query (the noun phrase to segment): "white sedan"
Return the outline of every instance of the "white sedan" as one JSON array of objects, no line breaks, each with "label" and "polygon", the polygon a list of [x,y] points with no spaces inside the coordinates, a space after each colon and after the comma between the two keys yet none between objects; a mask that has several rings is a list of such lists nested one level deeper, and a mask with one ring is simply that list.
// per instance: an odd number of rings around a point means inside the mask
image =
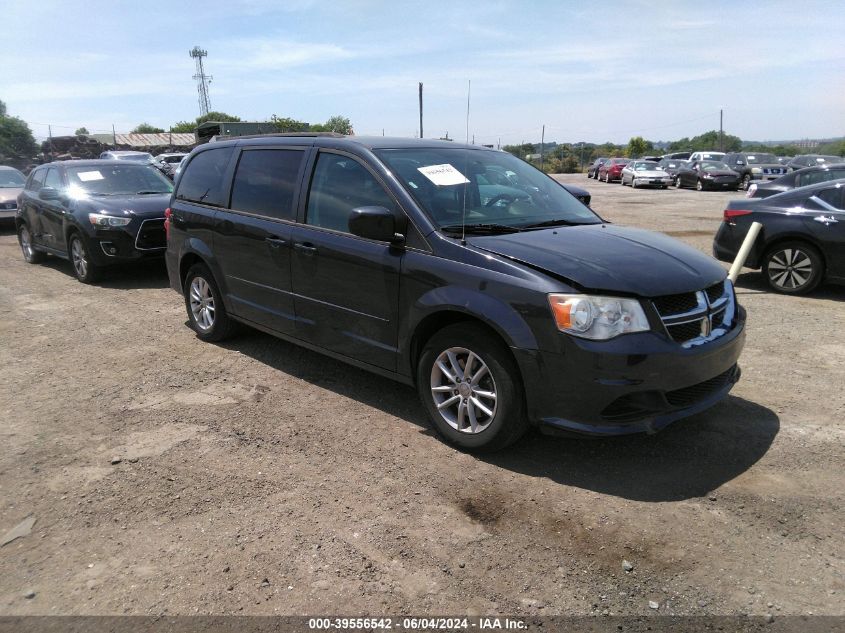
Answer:
[{"label": "white sedan", "polygon": [[629,184],[634,188],[645,186],[658,187],[664,189],[668,188],[672,181],[671,177],[667,172],[660,168],[656,162],[639,160],[630,162],[622,169],[621,176],[621,185]]}]

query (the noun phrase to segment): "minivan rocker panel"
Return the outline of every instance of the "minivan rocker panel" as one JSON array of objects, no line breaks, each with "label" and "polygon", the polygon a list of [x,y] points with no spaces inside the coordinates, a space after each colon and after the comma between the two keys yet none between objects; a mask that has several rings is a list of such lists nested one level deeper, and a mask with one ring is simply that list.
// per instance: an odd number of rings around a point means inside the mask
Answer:
[{"label": "minivan rocker panel", "polygon": [[[607,224],[552,179],[504,152],[437,141],[314,135],[310,137],[275,136],[218,142],[197,148],[187,160],[171,202],[166,259],[172,287],[183,294],[190,324],[202,340],[219,341],[230,333],[233,320],[416,387],[433,427],[445,440],[469,450],[493,450],[515,442],[532,423],[544,430],[599,435],[651,432],[710,407],[724,397],[740,377],[738,359],[744,343],[745,314],[720,263],[664,234]],[[192,163],[197,156],[219,149],[227,151],[213,177],[225,184],[215,207],[180,198],[181,183],[189,179],[191,191],[207,191]],[[284,149],[302,152],[302,162],[279,180],[278,197],[271,194],[264,159],[295,163]],[[248,198],[249,214],[235,208],[232,192],[241,181],[258,183]],[[481,188],[496,186],[503,178],[522,193],[484,198]],[[255,199],[288,200],[283,209],[255,210]],[[204,171],[218,159],[207,157],[199,163]],[[247,153],[276,149],[281,155]]]}]

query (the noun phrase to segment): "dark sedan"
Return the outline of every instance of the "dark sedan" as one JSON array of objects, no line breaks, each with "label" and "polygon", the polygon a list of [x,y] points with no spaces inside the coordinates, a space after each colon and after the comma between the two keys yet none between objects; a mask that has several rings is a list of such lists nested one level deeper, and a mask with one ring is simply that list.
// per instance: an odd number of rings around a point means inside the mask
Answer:
[{"label": "dark sedan", "polygon": [[796,171],[807,167],[823,165],[827,163],[838,163],[843,162],[842,157],[827,155],[808,154],[806,155],[799,155],[792,158],[787,164],[787,168],[791,170]]},{"label": "dark sedan", "polygon": [[731,201],[724,212],[724,219],[714,239],[713,252],[718,259],[728,262],[733,261],[753,221],[759,221],[763,227],[745,263],[748,268],[762,269],[771,288],[779,293],[802,294],[812,291],[820,282],[845,283],[845,179],[800,188],[763,199],[745,199]]},{"label": "dark sedan", "polygon": [[679,170],[688,166],[689,162],[683,159],[669,158],[664,158],[659,161],[658,166],[674,178]]},{"label": "dark sedan", "polygon": [[610,159],[606,157],[599,157],[591,164],[587,171],[587,178],[594,178],[598,179],[598,173],[599,169],[603,163]]},{"label": "dark sedan", "polygon": [[753,183],[749,186],[746,197],[751,198],[764,198],[796,188],[838,179],[845,178],[845,161],[834,164],[827,163],[814,167],[809,167],[795,171],[768,182],[758,183]]},{"label": "dark sedan", "polygon": [[20,245],[25,261],[38,264],[48,254],[71,260],[76,277],[85,284],[94,282],[105,267],[113,264],[163,256],[166,245],[164,226],[165,213],[173,188],[171,183],[153,166],[132,161],[102,160],[77,160],[56,162],[40,166],[31,173],[19,198],[19,207],[15,220]]},{"label": "dark sedan", "polygon": [[700,191],[708,189],[721,189],[738,190],[742,178],[725,163],[713,161],[702,161],[688,164],[677,170],[675,177],[675,186],[679,188],[686,187],[693,187]]}]

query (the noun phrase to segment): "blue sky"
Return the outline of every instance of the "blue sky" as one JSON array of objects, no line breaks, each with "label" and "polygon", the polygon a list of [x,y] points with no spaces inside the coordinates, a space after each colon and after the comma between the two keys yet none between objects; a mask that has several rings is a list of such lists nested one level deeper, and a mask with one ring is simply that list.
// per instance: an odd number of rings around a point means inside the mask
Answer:
[{"label": "blue sky", "polygon": [[602,3],[522,1],[448,2],[264,0],[181,2],[6,0],[3,10],[4,40],[1,56],[0,95],[11,113],[28,121],[38,137],[45,136],[50,122],[54,134],[68,134],[82,124],[92,131],[128,131],[143,120],[162,127],[198,116],[194,67],[187,51],[196,44],[206,49],[212,108],[236,114],[247,120],[263,120],[274,114],[319,123],[336,114],[350,117],[357,134],[412,136],[418,133],[417,82],[425,83],[425,137],[466,138],[467,80],[473,81],[469,133],[479,143],[538,141],[543,123],[548,141],[626,142],[632,136],[669,140],[719,128],[719,109],[724,107],[726,132],[754,140],[833,137],[845,135],[845,1],[783,2],[628,0]]}]

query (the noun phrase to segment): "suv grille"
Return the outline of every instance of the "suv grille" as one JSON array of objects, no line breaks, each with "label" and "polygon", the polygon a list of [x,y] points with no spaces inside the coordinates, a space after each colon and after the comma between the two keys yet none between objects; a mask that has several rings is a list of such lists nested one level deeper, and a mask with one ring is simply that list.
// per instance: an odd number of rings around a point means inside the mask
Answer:
[{"label": "suv grille", "polygon": [[135,245],[138,250],[151,250],[155,249],[166,248],[166,236],[164,228],[164,218],[143,221],[137,235]]},{"label": "suv grille", "polygon": [[690,346],[708,341],[725,334],[732,326],[735,309],[733,292],[729,282],[723,281],[698,292],[668,295],[652,299],[653,304],[665,326],[667,334],[673,341]]}]

